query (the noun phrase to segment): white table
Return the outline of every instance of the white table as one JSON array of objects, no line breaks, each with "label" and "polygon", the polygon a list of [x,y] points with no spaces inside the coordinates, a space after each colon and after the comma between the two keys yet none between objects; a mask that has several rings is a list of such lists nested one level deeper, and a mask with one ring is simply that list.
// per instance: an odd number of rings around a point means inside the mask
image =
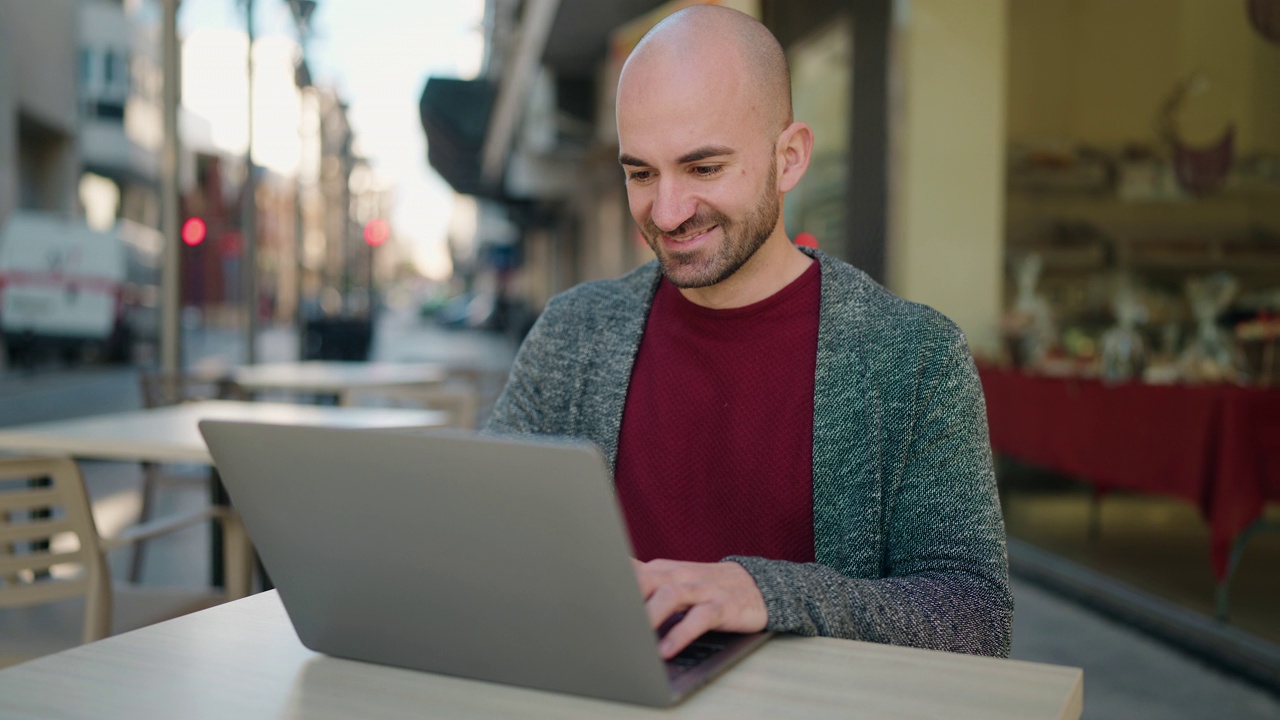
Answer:
[{"label": "white table", "polygon": [[206,419],[361,428],[442,426],[448,418],[444,412],[397,408],[348,408],[279,403],[209,400],[134,411],[0,428],[0,450],[26,454],[69,456],[78,459],[98,459],[149,462],[184,462],[211,464],[212,460],[198,428],[198,421]]},{"label": "white table", "polygon": [[231,371],[230,378],[237,384],[250,392],[277,391],[337,396],[348,390],[368,390],[432,384],[444,382],[449,370],[439,364],[423,363],[350,362],[334,361],[302,361],[238,366]]},{"label": "white table", "polygon": [[1076,668],[969,656],[823,638],[776,637],[724,675],[671,710],[659,710],[336,659],[314,653],[301,646],[274,591],[258,595],[0,671],[0,717],[45,717],[132,720],[143,718],[367,719],[450,718],[848,718],[1046,719],[1075,719],[1082,711],[1083,672]]},{"label": "white table", "polygon": [[[66,456],[81,460],[91,459],[139,462],[212,464],[212,458],[198,428],[198,421],[205,419],[359,428],[407,428],[440,426],[446,423],[448,414],[436,411],[395,408],[356,408],[258,402],[209,400],[134,411],[0,428],[0,450],[21,454]],[[215,524],[211,561],[212,583],[219,586],[223,584],[220,534]],[[227,499],[215,472],[210,475],[211,502],[226,505]],[[228,587],[248,587],[246,576],[227,580]],[[249,555],[249,548],[243,548],[243,555]]]}]

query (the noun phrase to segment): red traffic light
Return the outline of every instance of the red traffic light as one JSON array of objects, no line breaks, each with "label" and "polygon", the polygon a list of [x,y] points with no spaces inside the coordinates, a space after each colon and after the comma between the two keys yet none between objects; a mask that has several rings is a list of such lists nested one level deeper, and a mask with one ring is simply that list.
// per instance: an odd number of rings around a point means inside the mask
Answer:
[{"label": "red traffic light", "polygon": [[203,242],[206,237],[207,231],[207,227],[204,221],[197,217],[191,217],[184,222],[181,231],[181,236],[183,241],[186,245],[194,247]]},{"label": "red traffic light", "polygon": [[383,244],[389,239],[391,231],[389,223],[385,219],[379,218],[375,218],[367,223],[364,228],[364,238],[367,244],[373,247],[377,247]]}]

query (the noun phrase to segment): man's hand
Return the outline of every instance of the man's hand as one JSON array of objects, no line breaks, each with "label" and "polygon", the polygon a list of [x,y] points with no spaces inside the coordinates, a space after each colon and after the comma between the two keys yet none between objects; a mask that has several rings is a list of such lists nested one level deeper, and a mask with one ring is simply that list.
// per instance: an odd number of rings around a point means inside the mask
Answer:
[{"label": "man's hand", "polygon": [[646,563],[632,560],[652,627],[658,628],[674,615],[684,613],[683,617],[672,625],[658,646],[664,659],[673,657],[704,633],[711,630],[734,632],[754,632],[764,630],[768,618],[764,600],[754,580],[744,567],[735,562],[697,563],[657,559]]}]

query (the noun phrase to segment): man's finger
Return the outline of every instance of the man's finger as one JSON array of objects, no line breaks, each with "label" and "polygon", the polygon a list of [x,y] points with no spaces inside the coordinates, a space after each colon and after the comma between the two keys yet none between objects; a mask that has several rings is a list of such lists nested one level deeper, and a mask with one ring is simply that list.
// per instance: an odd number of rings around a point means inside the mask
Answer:
[{"label": "man's finger", "polygon": [[688,586],[674,585],[662,585],[653,592],[646,600],[645,607],[651,626],[655,629],[659,628],[673,615],[687,610],[698,601]]},{"label": "man's finger", "polygon": [[714,628],[718,622],[717,614],[712,605],[703,604],[695,606],[686,613],[682,619],[674,624],[660,642],[659,647],[660,653],[664,660],[673,657],[706,632]]},{"label": "man's finger", "polygon": [[656,560],[649,562],[642,562],[633,559],[633,566],[642,595],[646,600],[660,587],[675,584],[681,580],[680,570],[685,564],[662,560]]}]

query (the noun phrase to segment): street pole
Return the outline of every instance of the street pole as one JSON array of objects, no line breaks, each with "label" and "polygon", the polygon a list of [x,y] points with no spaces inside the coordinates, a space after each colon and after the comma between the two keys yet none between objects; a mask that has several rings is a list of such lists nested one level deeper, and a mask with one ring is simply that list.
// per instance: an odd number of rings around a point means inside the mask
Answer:
[{"label": "street pole", "polygon": [[161,229],[164,240],[164,247],[161,286],[160,364],[162,373],[175,376],[182,370],[181,339],[180,253],[183,246],[180,237],[179,161],[180,141],[178,134],[178,109],[180,98],[180,77],[177,26],[177,11],[181,0],[163,0],[163,89],[162,93],[164,134],[161,159]]},{"label": "street pole", "polygon": [[[341,151],[341,172],[343,179],[341,189],[342,217],[341,256],[342,260],[341,277],[342,315],[346,316],[350,314],[351,292],[353,283],[351,266],[356,258],[352,250],[352,215],[351,211],[352,197],[350,186],[351,175],[354,164],[352,149],[352,135],[348,125],[344,130],[344,135]],[[344,116],[344,126],[346,121]]]},{"label": "street pole", "polygon": [[306,120],[308,89],[311,85],[310,72],[307,57],[308,41],[310,34],[310,18],[316,7],[314,0],[286,0],[293,15],[298,35],[300,59],[295,79],[298,87],[300,107],[299,141],[300,145],[299,162],[295,176],[294,217],[295,224],[294,253],[295,262],[294,305],[295,328],[298,338],[299,359],[305,359],[306,349],[306,314],[303,306],[306,275],[305,252],[305,218],[303,200],[304,189],[303,170],[308,149],[307,142],[311,137],[306,130]]},{"label": "street pole", "polygon": [[245,346],[246,350],[244,360],[246,364],[256,364],[256,352],[258,288],[258,275],[256,265],[257,228],[256,197],[257,174],[253,158],[254,132],[253,124],[254,110],[253,94],[254,82],[253,75],[254,71],[253,50],[255,38],[254,11],[254,0],[243,0],[246,13],[246,26],[248,43],[247,64],[247,84],[248,129],[246,155],[246,173],[242,206],[242,233],[243,237],[242,276]]},{"label": "street pole", "polygon": [[[306,333],[306,317],[303,305],[305,295],[304,288],[306,277],[306,264],[304,260],[305,248],[305,218],[303,197],[304,183],[302,176],[303,158],[307,151],[305,144],[306,137],[300,125],[299,131],[300,149],[298,168],[294,180],[294,258],[295,266],[294,301],[294,313],[295,331],[297,335],[299,360],[305,359]],[[299,87],[300,102],[305,107],[305,88]],[[305,45],[303,51],[303,61],[305,64]]]}]

